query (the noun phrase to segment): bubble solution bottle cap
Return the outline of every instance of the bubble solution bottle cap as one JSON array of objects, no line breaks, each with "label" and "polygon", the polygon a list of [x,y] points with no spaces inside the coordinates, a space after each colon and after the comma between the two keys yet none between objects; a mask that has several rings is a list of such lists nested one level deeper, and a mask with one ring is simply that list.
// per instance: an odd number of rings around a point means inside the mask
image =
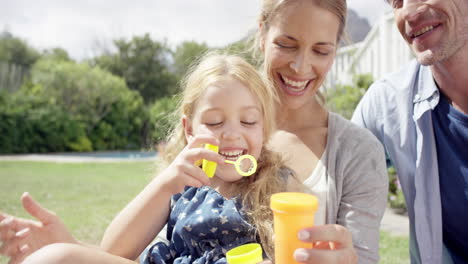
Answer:
[{"label": "bubble solution bottle cap", "polygon": [[318,205],[318,200],[315,196],[308,194],[304,193],[290,192],[285,192],[281,193],[278,193],[271,195],[270,206],[272,210],[278,213],[297,214],[302,214],[305,212],[316,212]]},{"label": "bubble solution bottle cap", "polygon": [[256,243],[251,243],[249,244],[244,244],[246,245],[239,246],[230,250],[226,253],[226,257],[228,264],[256,264],[263,261],[262,250],[260,244]]}]

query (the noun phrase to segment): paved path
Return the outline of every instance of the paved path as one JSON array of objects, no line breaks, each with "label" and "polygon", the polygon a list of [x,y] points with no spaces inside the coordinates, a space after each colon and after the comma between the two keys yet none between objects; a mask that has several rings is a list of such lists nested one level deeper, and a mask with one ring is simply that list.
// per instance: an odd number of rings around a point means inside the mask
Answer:
[{"label": "paved path", "polygon": [[409,236],[409,225],[408,216],[394,213],[390,208],[387,208],[381,223],[381,230],[386,231],[394,235],[399,236]]}]

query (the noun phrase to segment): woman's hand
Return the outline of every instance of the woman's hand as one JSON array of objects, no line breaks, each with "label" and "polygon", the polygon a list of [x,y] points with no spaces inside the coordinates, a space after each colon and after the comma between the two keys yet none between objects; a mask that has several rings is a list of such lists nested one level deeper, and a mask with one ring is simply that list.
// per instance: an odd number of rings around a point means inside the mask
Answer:
[{"label": "woman's hand", "polygon": [[347,264],[355,264],[358,260],[358,256],[353,246],[351,233],[343,226],[335,224],[330,224],[328,225],[316,226],[304,229],[299,232],[298,237],[301,241],[308,242],[315,244],[313,249],[297,249],[294,254],[295,260],[304,263],[321,263],[332,264],[336,263]]},{"label": "woman's hand", "polygon": [[[345,264],[354,264],[358,262],[358,256],[353,247],[351,234],[344,226],[333,224],[316,226],[304,229],[299,232],[298,238],[304,242],[313,243],[313,249],[306,249],[300,248],[295,251],[294,256],[295,260],[302,263]],[[258,264],[272,264],[271,260],[266,260]]]},{"label": "woman's hand", "polygon": [[44,208],[31,197],[28,193],[24,193],[21,198],[22,203],[25,210],[39,221],[24,219],[0,213],[0,240],[2,244],[0,248],[0,255],[4,255],[11,258],[9,263],[13,264],[20,263],[27,256],[46,245],[59,242],[70,243],[78,243],[70,233],[59,217],[54,213]]},{"label": "woman's hand", "polygon": [[173,194],[182,192],[186,186],[199,187],[210,184],[209,178],[196,162],[200,160],[205,159],[221,164],[224,162],[224,158],[219,154],[207,149],[203,148],[203,145],[207,143],[215,145],[219,144],[218,140],[214,137],[209,135],[200,135],[190,139],[187,145],[178,155],[174,160],[158,177],[161,182],[165,185],[165,189],[170,191]]}]

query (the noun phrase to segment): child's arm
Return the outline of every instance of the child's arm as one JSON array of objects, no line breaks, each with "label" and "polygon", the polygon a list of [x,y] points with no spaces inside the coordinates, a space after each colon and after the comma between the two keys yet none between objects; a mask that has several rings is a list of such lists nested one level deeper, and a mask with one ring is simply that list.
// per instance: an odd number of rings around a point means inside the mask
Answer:
[{"label": "child's arm", "polygon": [[199,187],[203,185],[208,185],[209,181],[205,173],[198,167],[193,164],[198,160],[206,159],[220,163],[224,161],[222,157],[215,152],[198,147],[205,143],[217,144],[216,138],[209,136],[200,136],[194,138],[165,170],[151,181],[138,196],[131,201],[116,217],[110,224],[105,233],[101,243],[101,247],[110,253],[134,260],[154,238],[167,222],[170,210],[170,200],[171,196],[182,191],[187,186]]}]

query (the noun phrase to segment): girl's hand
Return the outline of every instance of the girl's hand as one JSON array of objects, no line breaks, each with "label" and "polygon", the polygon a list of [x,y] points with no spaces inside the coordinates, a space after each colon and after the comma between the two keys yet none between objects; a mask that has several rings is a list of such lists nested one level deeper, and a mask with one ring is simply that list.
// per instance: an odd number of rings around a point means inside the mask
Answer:
[{"label": "girl's hand", "polygon": [[302,241],[307,242],[314,243],[314,249],[297,249],[294,254],[295,260],[304,263],[325,263],[329,264],[334,263],[355,264],[358,260],[357,254],[353,246],[351,233],[343,226],[335,224],[330,224],[328,225],[316,226],[304,229],[299,232],[298,236]]},{"label": "girl's hand", "polygon": [[4,255],[11,258],[9,263],[21,263],[24,258],[46,245],[59,242],[68,243],[78,243],[72,236],[59,217],[54,213],[44,208],[31,197],[28,193],[24,193],[21,198],[24,209],[32,216],[40,221],[37,221],[15,217],[0,213],[0,240],[2,244],[0,248],[0,255]]},{"label": "girl's hand", "polygon": [[200,135],[190,139],[187,145],[174,160],[158,177],[159,179],[165,187],[164,189],[169,191],[173,194],[182,192],[186,186],[199,187],[210,184],[209,178],[201,168],[195,164],[199,160],[206,159],[220,164],[224,163],[224,158],[220,155],[210,150],[205,149],[203,146],[208,143],[215,145],[219,145],[218,141],[215,137],[208,135]]}]

